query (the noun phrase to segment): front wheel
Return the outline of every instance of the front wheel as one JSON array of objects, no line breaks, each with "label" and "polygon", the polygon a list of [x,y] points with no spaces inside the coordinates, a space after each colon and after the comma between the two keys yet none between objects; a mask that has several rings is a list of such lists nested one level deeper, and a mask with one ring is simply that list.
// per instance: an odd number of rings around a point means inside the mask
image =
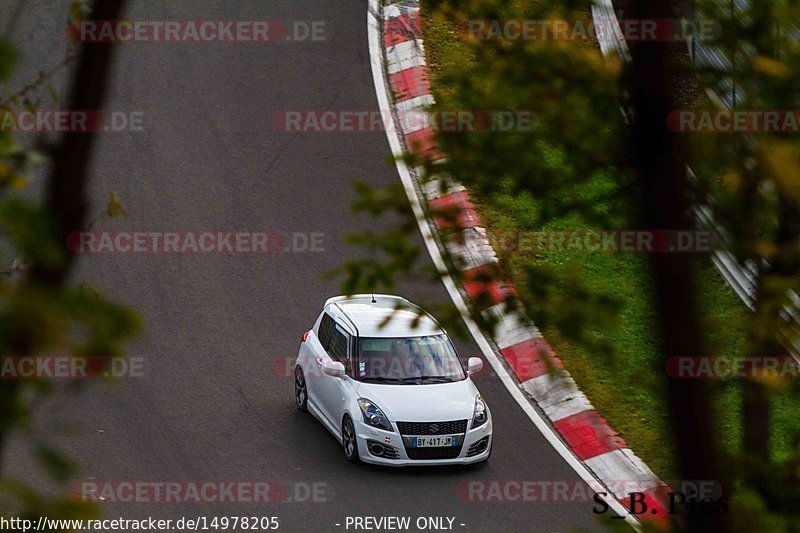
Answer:
[{"label": "front wheel", "polygon": [[308,397],[307,388],[302,368],[298,365],[295,370],[295,378],[294,385],[295,397],[297,408],[301,411],[305,412],[309,409],[307,405]]},{"label": "front wheel", "polygon": [[352,463],[359,463],[360,461],[355,431],[353,423],[349,416],[345,416],[342,425],[342,443],[347,460]]}]

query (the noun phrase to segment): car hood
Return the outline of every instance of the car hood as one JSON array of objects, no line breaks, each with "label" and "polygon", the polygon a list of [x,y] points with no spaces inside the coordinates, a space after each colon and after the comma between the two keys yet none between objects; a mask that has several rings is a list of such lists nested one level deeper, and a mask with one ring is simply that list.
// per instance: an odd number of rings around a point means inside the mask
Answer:
[{"label": "car hood", "polygon": [[469,378],[464,380],[451,383],[416,385],[398,385],[358,382],[356,389],[358,395],[372,401],[379,406],[391,421],[428,422],[471,419],[473,415],[475,398],[479,391]]}]

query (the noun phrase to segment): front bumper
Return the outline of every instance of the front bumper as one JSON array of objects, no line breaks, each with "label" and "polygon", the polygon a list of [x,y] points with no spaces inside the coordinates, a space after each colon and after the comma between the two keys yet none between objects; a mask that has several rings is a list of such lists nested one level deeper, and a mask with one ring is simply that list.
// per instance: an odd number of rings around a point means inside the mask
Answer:
[{"label": "front bumper", "polygon": [[[460,451],[456,457],[443,459],[413,459],[409,457],[404,439],[408,439],[408,435],[400,435],[396,423],[392,423],[394,431],[387,431],[375,428],[366,424],[363,420],[354,421],[360,457],[363,462],[391,466],[428,466],[469,464],[476,463],[487,459],[491,451],[492,441],[492,420],[490,415],[488,422],[473,430],[468,429],[461,440]],[[388,458],[384,456],[376,456],[369,450],[369,444],[376,443],[391,449],[392,453],[383,454],[390,455],[397,458]],[[482,439],[486,439],[487,446],[482,452],[476,453],[474,448]]]}]

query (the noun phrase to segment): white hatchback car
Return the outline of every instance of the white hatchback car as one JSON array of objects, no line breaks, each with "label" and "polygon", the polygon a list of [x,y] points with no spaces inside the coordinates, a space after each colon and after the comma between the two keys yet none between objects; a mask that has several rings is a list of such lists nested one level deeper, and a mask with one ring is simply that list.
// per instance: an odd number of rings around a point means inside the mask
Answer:
[{"label": "white hatchback car", "polygon": [[447,334],[433,318],[406,300],[396,296],[367,294],[332,298],[327,301],[313,328],[303,335],[295,367],[295,398],[299,410],[310,411],[341,442],[348,460],[395,466],[418,465],[468,464],[488,460],[492,447],[492,420],[490,411],[469,376],[480,370],[483,364],[480,358],[470,358],[465,371]]}]

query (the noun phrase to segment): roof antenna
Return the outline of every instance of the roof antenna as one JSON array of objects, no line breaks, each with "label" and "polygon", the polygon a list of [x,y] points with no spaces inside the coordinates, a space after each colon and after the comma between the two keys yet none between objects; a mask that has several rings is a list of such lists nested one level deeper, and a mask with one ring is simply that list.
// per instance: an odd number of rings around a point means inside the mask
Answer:
[{"label": "roof antenna", "polygon": [[372,295],[372,298],[371,303],[373,304],[377,303],[377,302],[374,296],[374,292]]}]

